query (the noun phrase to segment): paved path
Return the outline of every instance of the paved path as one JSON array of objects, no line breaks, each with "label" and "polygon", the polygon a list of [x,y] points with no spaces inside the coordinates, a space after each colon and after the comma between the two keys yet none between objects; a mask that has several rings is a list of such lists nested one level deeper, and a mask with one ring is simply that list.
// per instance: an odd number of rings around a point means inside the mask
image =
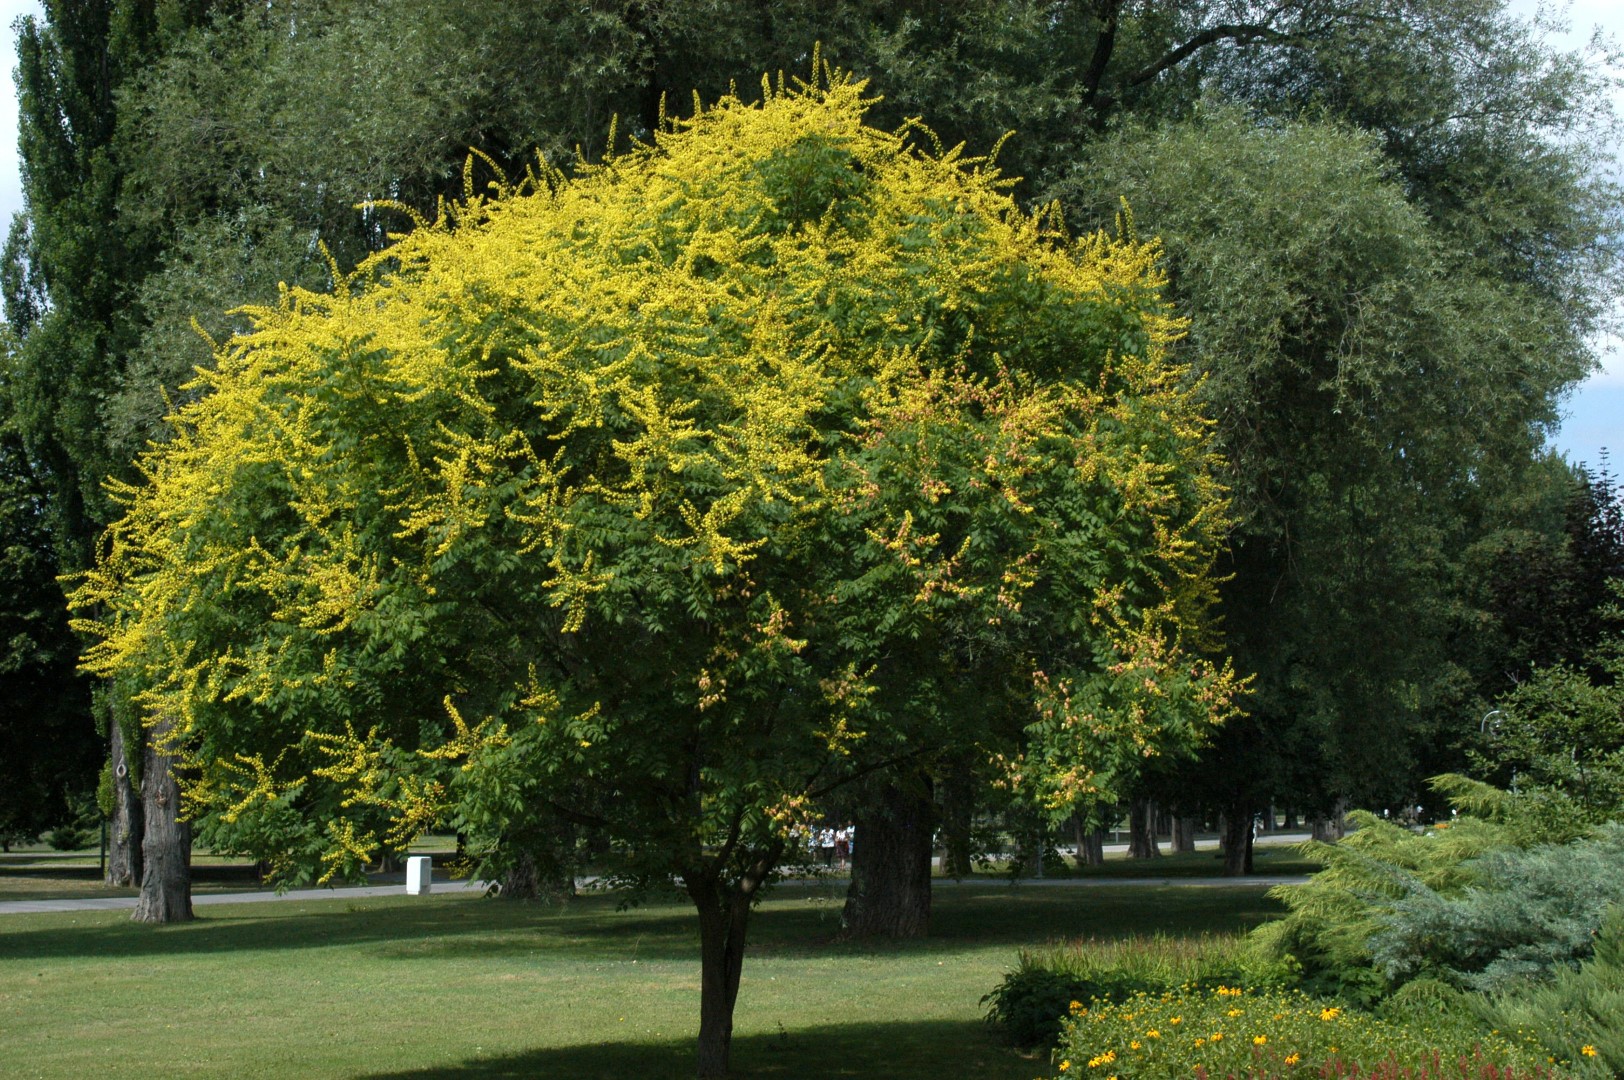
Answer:
[{"label": "paved path", "polygon": [[[1253,887],[1303,883],[1308,878],[1299,876],[1253,876],[1241,878],[1220,877],[1116,878],[1103,877],[1026,879],[1010,882],[981,878],[962,881],[939,879],[933,885],[946,888],[976,886],[1030,888],[1064,887],[1158,886],[1181,887]],[[291,890],[280,893],[269,891],[193,894],[193,906],[254,903],[290,900],[316,901],[395,896],[404,894],[404,884]],[[102,898],[8,901],[0,902],[0,915],[51,912],[134,910],[136,897],[107,897]],[[487,883],[476,881],[438,881],[433,884],[432,893],[464,893],[484,890]],[[785,884],[827,884],[829,879],[790,879]]]},{"label": "paved path", "polygon": [[[192,900],[194,906],[251,903],[285,900],[333,900],[402,895],[404,891],[404,884],[289,890],[285,892],[265,891],[225,893],[194,893]],[[29,913],[110,910],[133,910],[136,905],[136,897],[106,897],[67,899],[11,901],[0,902],[0,915]],[[436,881],[431,890],[437,893],[483,891],[485,883],[470,881]]]}]

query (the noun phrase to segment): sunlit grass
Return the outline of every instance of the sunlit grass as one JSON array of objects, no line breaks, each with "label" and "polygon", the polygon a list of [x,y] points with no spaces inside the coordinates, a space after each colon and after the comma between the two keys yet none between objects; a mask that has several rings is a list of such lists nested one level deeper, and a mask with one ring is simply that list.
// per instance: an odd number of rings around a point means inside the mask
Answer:
[{"label": "sunlit grass", "polygon": [[[249,904],[202,908],[194,924],[158,928],[133,925],[122,911],[0,917],[0,1007],[9,1069],[24,1061],[28,1076],[430,1077],[685,1077],[691,1075],[698,1000],[697,934],[687,905],[674,898],[619,912],[614,897],[588,895],[567,911],[442,894],[428,897]],[[981,1019],[979,1000],[1008,970],[1017,949],[1056,938],[1239,931],[1277,912],[1259,888],[1024,888],[969,886],[938,890],[932,938],[910,943],[837,944],[840,885],[832,883],[777,892],[756,914],[737,1015],[735,1065],[740,1077],[927,1077],[957,1075],[1028,1080],[1045,1064],[1004,1047]]]}]

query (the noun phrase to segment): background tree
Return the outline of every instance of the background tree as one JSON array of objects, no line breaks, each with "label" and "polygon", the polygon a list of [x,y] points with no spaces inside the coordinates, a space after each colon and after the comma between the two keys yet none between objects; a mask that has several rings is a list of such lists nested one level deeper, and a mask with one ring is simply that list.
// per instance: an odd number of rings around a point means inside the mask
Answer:
[{"label": "background tree", "polygon": [[[40,483],[18,436],[5,423],[0,409],[0,598],[0,702],[0,842],[30,841],[47,827],[71,824],[78,808],[93,793],[101,754],[95,729],[83,721],[89,710],[89,683],[75,672],[78,644],[69,629],[56,578],[57,566],[44,485]],[[8,368],[0,368],[0,401],[9,387]],[[5,341],[7,362],[15,342]]]},{"label": "background tree", "polygon": [[[92,542],[113,512],[101,485],[108,475],[131,476],[130,457],[108,429],[104,406],[145,326],[135,293],[162,245],[120,212],[127,173],[116,142],[119,89],[175,35],[204,17],[211,5],[196,0],[158,5],[132,0],[50,1],[43,20],[22,19],[18,39],[19,160],[27,211],[11,223],[1,277],[6,319],[18,341],[8,372],[8,424],[45,487],[56,559],[63,570],[81,570],[92,562]],[[150,842],[158,849],[179,839],[171,813],[155,806],[151,837],[129,778],[140,775],[144,749],[138,725],[120,726],[116,704],[107,698],[99,722],[110,738],[110,781],[115,788],[108,881],[119,885],[142,879],[140,846]],[[78,690],[62,699],[83,706],[91,700]],[[86,731],[92,727],[88,709],[78,719]],[[182,853],[165,850],[164,861],[173,863]]]},{"label": "background tree", "polygon": [[1182,354],[1205,378],[1201,392],[1218,420],[1237,511],[1223,600],[1225,642],[1240,668],[1259,676],[1244,719],[1226,728],[1200,768],[1215,804],[1235,823],[1277,800],[1328,811],[1340,797],[1384,805],[1405,800],[1416,775],[1414,751],[1436,739],[1437,715],[1457,699],[1459,671],[1450,638],[1458,601],[1450,553],[1465,546],[1530,465],[1558,393],[1586,370],[1579,346],[1549,350],[1546,314],[1525,304],[1528,291],[1461,253],[1391,177],[1374,139],[1339,125],[1312,121],[1261,125],[1237,110],[1214,105],[1179,125],[1128,125],[1089,148],[1072,179],[1055,190],[1079,206],[1101,208],[1122,197],[1167,246],[1174,295],[1193,318]]},{"label": "background tree", "polygon": [[862,85],[836,77],[825,90],[769,88],[756,108],[730,99],[571,182],[551,173],[494,202],[473,196],[432,227],[425,223],[330,296],[294,290],[222,349],[169,442],[151,451],[101,563],[75,594],[97,643],[89,663],[141,706],[161,750],[184,755],[190,804],[232,843],[279,858],[288,876],[359,869],[388,827],[400,841],[461,803],[529,782],[545,814],[608,829],[626,848],[625,877],[644,887],[678,877],[698,910],[703,958],[700,1073],[724,1073],[750,906],[777,869],[790,828],[839,787],[936,747],[931,733],[977,730],[1031,798],[1066,804],[1105,788],[1145,754],[1190,743],[1227,709],[1232,680],[1196,653],[1213,591],[1206,572],[1224,522],[1202,421],[1162,351],[1174,327],[1157,299],[1152,248],[1098,237],[1073,245],[1015,207],[986,163],[925,154],[862,122]]}]

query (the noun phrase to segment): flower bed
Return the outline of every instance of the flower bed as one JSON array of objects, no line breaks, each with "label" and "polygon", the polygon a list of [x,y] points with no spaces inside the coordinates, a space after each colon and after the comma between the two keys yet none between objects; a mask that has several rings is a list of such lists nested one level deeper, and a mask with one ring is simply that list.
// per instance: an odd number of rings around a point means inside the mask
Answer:
[{"label": "flower bed", "polygon": [[1434,1027],[1426,1017],[1404,1022],[1379,1018],[1294,992],[1254,992],[1223,986],[1208,990],[1195,987],[1161,995],[1138,994],[1123,1002],[1074,1002],[1053,1059],[1055,1076],[1067,1080],[1077,1077],[1123,1080],[1166,1080],[1188,1076],[1206,1080],[1330,1077],[1357,1077],[1372,1080],[1529,1080],[1567,1076],[1562,1063],[1548,1060],[1530,1037],[1480,1036],[1449,1024]]}]

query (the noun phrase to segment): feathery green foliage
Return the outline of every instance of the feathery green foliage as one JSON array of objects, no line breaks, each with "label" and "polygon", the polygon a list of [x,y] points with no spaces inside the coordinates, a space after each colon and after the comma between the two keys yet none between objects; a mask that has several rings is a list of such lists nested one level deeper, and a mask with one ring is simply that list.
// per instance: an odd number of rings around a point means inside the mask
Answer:
[{"label": "feathery green foliage", "polygon": [[1608,911],[1594,941],[1594,955],[1575,971],[1562,969],[1548,985],[1512,987],[1494,997],[1480,1009],[1487,1021],[1504,1030],[1518,1029],[1534,1032],[1553,1054],[1568,1055],[1581,1048],[1573,1063],[1599,1076],[1613,1077],[1624,1073],[1624,906],[1615,905]]},{"label": "feathery green foliage", "polygon": [[1470,990],[1500,990],[1572,968],[1589,955],[1606,909],[1624,900],[1624,826],[1609,824],[1576,839],[1543,840],[1517,806],[1523,799],[1457,777],[1439,778],[1439,786],[1462,794],[1462,801],[1495,813],[1495,820],[1467,813],[1427,830],[1415,831],[1362,812],[1354,815],[1359,830],[1337,845],[1307,845],[1326,866],[1306,884],[1279,887],[1273,893],[1291,909],[1286,919],[1259,929],[1253,937],[1266,956],[1289,957],[1302,965],[1305,985],[1366,1004],[1414,980],[1437,980]]}]

